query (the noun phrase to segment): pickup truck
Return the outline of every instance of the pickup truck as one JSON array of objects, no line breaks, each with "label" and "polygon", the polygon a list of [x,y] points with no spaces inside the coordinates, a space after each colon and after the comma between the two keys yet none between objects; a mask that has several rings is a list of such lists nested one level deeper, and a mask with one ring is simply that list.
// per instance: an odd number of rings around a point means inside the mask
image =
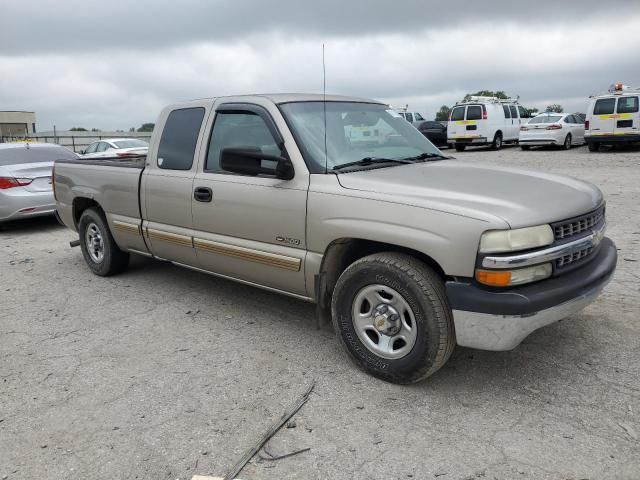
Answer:
[{"label": "pickup truck", "polygon": [[[356,364],[376,377],[396,383],[412,383],[431,375],[444,365],[456,345],[496,351],[513,349],[532,331],[580,311],[597,297],[614,273],[617,259],[615,244],[605,236],[605,201],[598,187],[572,178],[447,158],[411,125],[382,103],[360,98],[295,94],[279,94],[211,98],[170,105],[159,115],[146,158],[134,159],[85,159],[56,161],[53,176],[58,218],[76,232],[87,265],[97,275],[106,276],[125,271],[131,253],[143,255],[316,303],[319,319],[331,319],[338,338]],[[393,133],[382,143],[349,142],[352,127],[378,124]]]}]

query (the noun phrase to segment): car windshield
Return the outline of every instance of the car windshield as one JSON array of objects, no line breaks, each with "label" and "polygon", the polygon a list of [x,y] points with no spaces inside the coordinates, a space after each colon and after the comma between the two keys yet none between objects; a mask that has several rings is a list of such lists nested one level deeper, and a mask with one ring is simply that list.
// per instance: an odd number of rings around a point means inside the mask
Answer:
[{"label": "car windshield", "polygon": [[135,148],[148,147],[148,143],[144,141],[135,139],[129,139],[127,140],[118,140],[113,142],[111,142],[115,144],[117,148]]},{"label": "car windshield", "polygon": [[[437,156],[443,155],[433,144],[399,114],[384,105],[352,102],[294,102],[282,104],[281,108],[309,166],[312,173],[322,173],[363,159],[398,160],[419,156],[425,154]],[[326,151],[325,148],[325,104],[326,106]]]},{"label": "car windshield", "polygon": [[559,115],[541,115],[543,116],[538,116],[533,118],[529,121],[529,125],[530,124],[556,123],[563,117]]},{"label": "car windshield", "polygon": [[25,146],[0,148],[0,166],[32,163],[51,162],[58,160],[77,159],[78,157],[75,153],[65,147],[51,146]]}]

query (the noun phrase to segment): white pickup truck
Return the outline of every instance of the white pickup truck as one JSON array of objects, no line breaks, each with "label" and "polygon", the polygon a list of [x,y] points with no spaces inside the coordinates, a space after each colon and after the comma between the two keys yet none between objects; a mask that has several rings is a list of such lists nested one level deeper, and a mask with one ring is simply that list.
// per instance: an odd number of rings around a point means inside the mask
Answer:
[{"label": "white pickup truck", "polygon": [[[136,159],[85,159],[56,162],[53,175],[58,217],[65,225],[78,232],[85,261],[95,274],[106,276],[126,270],[130,254],[140,254],[317,303],[321,316],[332,317],[335,331],[352,359],[368,372],[387,381],[411,383],[431,375],[445,363],[456,345],[493,350],[511,350],[535,329],[578,312],[597,297],[616,269],[615,244],[605,236],[605,198],[597,187],[572,178],[448,159],[410,124],[385,105],[372,100],[332,96],[283,94],[211,98],[171,105],[158,118],[147,156]],[[379,125],[391,133],[381,142],[352,141],[351,129],[360,125]]]}]

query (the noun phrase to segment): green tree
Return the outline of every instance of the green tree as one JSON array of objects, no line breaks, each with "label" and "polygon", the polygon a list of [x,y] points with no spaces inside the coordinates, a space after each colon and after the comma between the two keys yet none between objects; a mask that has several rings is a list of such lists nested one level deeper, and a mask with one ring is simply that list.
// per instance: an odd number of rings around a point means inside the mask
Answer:
[{"label": "green tree", "polygon": [[73,127],[69,130],[72,131],[89,131],[85,128],[81,127]]},{"label": "green tree", "polygon": [[546,112],[563,113],[564,110],[562,106],[558,104],[552,104],[548,106],[547,106],[545,110]]},{"label": "green tree", "polygon": [[446,105],[442,105],[439,110],[436,114],[435,119],[435,121],[447,121],[449,117],[451,109],[447,106]]},{"label": "green tree", "polygon": [[141,127],[136,130],[139,132],[152,132],[155,126],[155,124],[153,123],[143,123]]},{"label": "green tree", "polygon": [[469,101],[472,96],[479,96],[496,97],[500,99],[505,99],[509,98],[505,91],[480,90],[480,91],[473,93],[466,94],[463,101]]},{"label": "green tree", "polygon": [[92,128],[91,131],[94,132],[100,132],[101,130],[97,128]]}]

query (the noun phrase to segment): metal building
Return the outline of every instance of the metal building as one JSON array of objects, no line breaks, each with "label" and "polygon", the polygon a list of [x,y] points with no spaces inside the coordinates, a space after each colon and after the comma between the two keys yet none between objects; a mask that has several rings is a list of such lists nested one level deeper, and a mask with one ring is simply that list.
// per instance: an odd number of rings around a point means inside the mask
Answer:
[{"label": "metal building", "polygon": [[36,120],[34,112],[22,111],[0,111],[0,139],[3,137],[26,137],[36,133]]}]

